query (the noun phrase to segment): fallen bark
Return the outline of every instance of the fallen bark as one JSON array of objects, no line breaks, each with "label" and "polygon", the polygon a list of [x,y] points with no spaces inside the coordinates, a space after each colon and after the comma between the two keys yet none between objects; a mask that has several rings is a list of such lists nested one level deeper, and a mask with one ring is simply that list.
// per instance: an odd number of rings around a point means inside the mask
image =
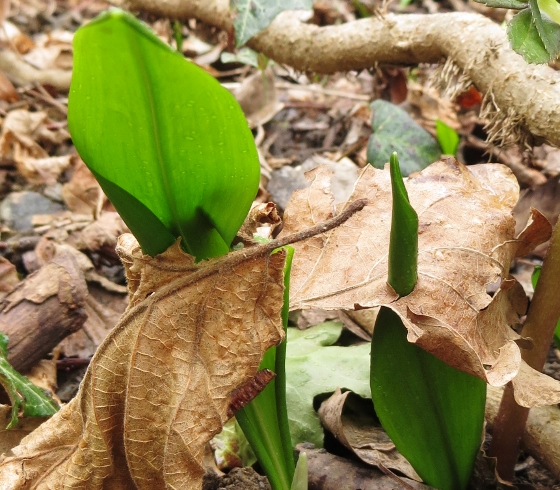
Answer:
[{"label": "fallen bark", "polygon": [[9,336],[8,353],[8,360],[17,371],[24,371],[30,368],[49,353],[63,339],[80,328],[87,318],[84,308],[86,298],[88,294],[87,286],[82,273],[73,257],[68,254],[61,254],[23,281],[3,300],[0,315],[0,331]]},{"label": "fallen bark", "polygon": [[[482,113],[488,120],[489,139],[498,142],[525,142],[529,133],[560,146],[560,133],[556,130],[560,125],[560,75],[548,66],[529,65],[509,47],[505,30],[484,16],[465,12],[435,14],[388,15],[358,20],[339,25],[322,27],[302,23],[294,12],[283,12],[271,24],[248,42],[248,46],[272,59],[301,71],[328,74],[336,72],[371,68],[377,63],[405,64],[436,63],[449,59],[452,63],[446,73],[451,75],[449,82],[464,85],[465,76],[486,96]],[[175,0],[160,2],[152,0],[111,0],[113,4],[173,18],[195,18],[228,31],[233,28],[228,0],[189,1]]]},{"label": "fallen bark", "polygon": [[[530,410],[524,434],[522,440],[522,445],[526,451],[550,471],[551,471],[556,478],[560,478],[560,409],[556,406],[546,406],[544,407],[537,407]],[[497,415],[500,403],[503,393],[503,388],[488,386],[486,408],[486,418],[489,430],[492,430],[493,423]]]}]

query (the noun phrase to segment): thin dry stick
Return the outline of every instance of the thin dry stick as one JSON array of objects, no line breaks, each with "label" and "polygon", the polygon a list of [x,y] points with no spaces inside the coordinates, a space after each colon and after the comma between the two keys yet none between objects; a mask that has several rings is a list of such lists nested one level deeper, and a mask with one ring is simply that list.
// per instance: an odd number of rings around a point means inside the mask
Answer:
[{"label": "thin dry stick", "polygon": [[[560,222],[555,227],[549,248],[522,332],[522,336],[529,337],[533,340],[533,348],[529,350],[522,350],[522,358],[530,366],[538,371],[542,371],[560,313],[560,296],[557,291],[560,280]],[[513,388],[510,382],[506,387],[494,427],[492,444],[490,450],[490,455],[497,458],[497,471],[501,478],[508,481],[512,481],[514,474],[514,467],[517,460],[520,441],[522,437],[529,412],[529,408],[521,407],[515,402]]]}]

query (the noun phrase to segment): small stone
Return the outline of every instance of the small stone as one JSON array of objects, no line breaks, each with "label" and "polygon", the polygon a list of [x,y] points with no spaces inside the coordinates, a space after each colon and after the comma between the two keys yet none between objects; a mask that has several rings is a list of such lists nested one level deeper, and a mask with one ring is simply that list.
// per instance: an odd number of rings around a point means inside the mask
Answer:
[{"label": "small stone", "polygon": [[350,197],[357,179],[359,169],[350,159],[344,158],[339,161],[333,161],[318,155],[316,155],[306,160],[303,164],[295,167],[285,166],[272,172],[267,188],[271,195],[274,202],[284,210],[293,191],[306,188],[310,184],[306,181],[304,173],[322,164],[326,165],[335,173],[331,182],[331,187],[335,200],[335,205],[344,202]]},{"label": "small stone", "polygon": [[24,191],[22,192],[14,192],[10,194],[4,199],[0,205],[0,219],[4,225],[15,231],[22,232],[31,231],[33,228],[32,221],[32,217],[37,214],[53,214],[63,210],[64,208],[61,204],[55,203],[41,194],[30,191]]}]

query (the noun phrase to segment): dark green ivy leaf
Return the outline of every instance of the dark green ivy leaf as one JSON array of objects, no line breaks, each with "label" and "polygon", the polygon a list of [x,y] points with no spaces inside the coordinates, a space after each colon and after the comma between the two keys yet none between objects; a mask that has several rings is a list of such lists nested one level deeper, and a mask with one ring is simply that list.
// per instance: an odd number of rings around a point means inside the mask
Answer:
[{"label": "dark green ivy leaf", "polygon": [[411,118],[406,111],[386,101],[379,99],[372,103],[373,114],[372,119],[372,127],[373,133],[368,142],[367,159],[374,167],[382,169],[389,160],[392,153],[397,152],[399,156],[403,176],[407,176],[414,171],[420,171],[441,157],[439,145],[431,135]]}]

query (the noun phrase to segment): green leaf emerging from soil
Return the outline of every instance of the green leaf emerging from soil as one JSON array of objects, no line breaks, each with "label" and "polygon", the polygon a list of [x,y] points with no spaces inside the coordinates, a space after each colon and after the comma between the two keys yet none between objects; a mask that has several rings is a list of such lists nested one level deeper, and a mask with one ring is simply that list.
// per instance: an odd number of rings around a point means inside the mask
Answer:
[{"label": "green leaf emerging from soil", "polygon": [[288,10],[311,10],[313,2],[309,0],[231,0],[230,5],[237,11],[237,15],[234,20],[236,43],[238,47],[243,45],[251,38],[269,25],[279,13]]},{"label": "green leaf emerging from soil", "polygon": [[412,172],[422,170],[440,157],[441,152],[438,144],[432,136],[412,119],[404,110],[386,101],[378,99],[372,103],[373,114],[372,119],[372,127],[373,133],[368,143],[367,158],[369,163],[375,167],[382,169],[389,160],[390,156],[394,151],[398,153],[403,176],[407,176]]},{"label": "green leaf emerging from soil", "polygon": [[338,388],[346,388],[366,398],[371,397],[369,383],[370,343],[345,347],[332,345],[339,339],[342,329],[340,322],[325,322],[303,331],[293,328],[288,329],[287,355],[286,360],[287,386],[287,397],[291,431],[293,443],[311,442],[317,447],[323,447],[323,431],[313,405],[315,396],[332,393]]},{"label": "green leaf emerging from soil", "polygon": [[9,429],[15,426],[18,421],[18,414],[21,408],[23,416],[36,417],[49,417],[55,414],[59,409],[58,404],[51,399],[43,390],[33,384],[26,378],[13,369],[7,360],[7,355],[8,337],[4,334],[0,333],[0,383],[6,391],[10,399],[12,405],[11,418],[7,428]]}]

